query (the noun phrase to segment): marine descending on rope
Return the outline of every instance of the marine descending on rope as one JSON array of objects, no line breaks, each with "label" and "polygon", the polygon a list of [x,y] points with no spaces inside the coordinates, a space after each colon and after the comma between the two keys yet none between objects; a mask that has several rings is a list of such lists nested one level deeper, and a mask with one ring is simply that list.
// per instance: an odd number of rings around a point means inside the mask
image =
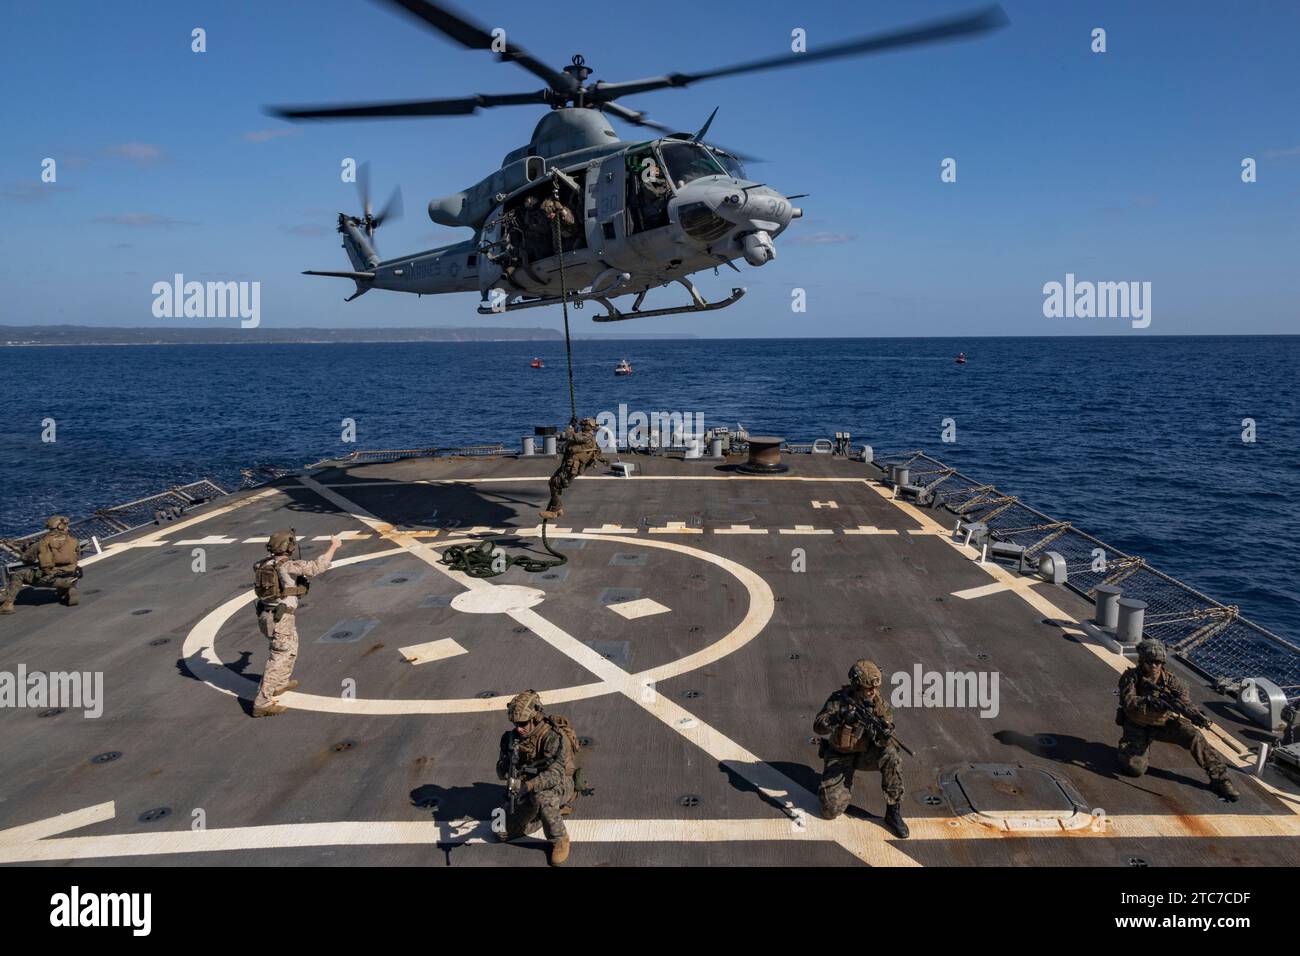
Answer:
[{"label": "marine descending on rope", "polygon": [[597,462],[608,465],[596,439],[598,424],[593,418],[577,419],[570,331],[568,317],[568,295],[564,277],[560,218],[559,181],[556,177],[553,190],[554,204],[543,211],[552,220],[554,248],[559,262],[571,415],[570,422],[562,435],[564,446],[560,464],[549,480],[550,498],[546,508],[539,513],[542,519],[541,536],[543,547],[558,560],[508,556],[491,541],[485,541],[477,545],[454,545],[445,549],[441,558],[442,563],[476,578],[494,577],[514,566],[535,574],[567,563],[567,556],[551,547],[547,535],[547,523],[564,515],[562,496],[571,483]]}]

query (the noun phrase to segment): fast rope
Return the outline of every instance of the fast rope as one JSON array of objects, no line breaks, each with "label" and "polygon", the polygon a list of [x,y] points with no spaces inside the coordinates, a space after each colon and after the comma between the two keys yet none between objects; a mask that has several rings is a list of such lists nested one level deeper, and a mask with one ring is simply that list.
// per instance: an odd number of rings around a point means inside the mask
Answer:
[{"label": "fast rope", "polygon": [[527,572],[538,573],[563,565],[567,562],[567,556],[553,549],[547,537],[547,522],[543,520],[541,528],[541,539],[544,549],[557,559],[553,561],[529,557],[509,557],[502,551],[498,551],[494,542],[484,541],[476,545],[454,545],[445,549],[440,558],[440,563],[474,578],[488,578],[502,574],[512,567],[518,567]]},{"label": "fast rope", "polygon": [[[543,572],[567,563],[567,556],[550,546],[547,534],[548,521],[543,517],[541,527],[541,539],[544,549],[557,559],[552,561],[529,557],[510,557],[496,550],[496,544],[488,540],[476,545],[456,545],[446,548],[440,558],[440,563],[475,578],[495,577],[514,567],[533,573]],[[563,253],[560,222],[558,211],[553,218],[553,247],[558,261],[565,336],[568,383],[571,412],[570,424],[575,427],[577,422],[572,353],[567,300],[567,285],[564,273]],[[560,203],[559,180],[554,178],[552,194],[556,203]]]},{"label": "fast rope", "polygon": [[[571,409],[570,425],[576,425],[577,421],[575,392],[573,374],[573,366],[567,297],[567,286],[564,271],[563,254],[560,225],[560,216],[557,212],[552,220],[553,224],[553,245],[558,261],[566,350],[568,385]],[[559,178],[553,178],[552,198],[558,205],[560,201]]]}]

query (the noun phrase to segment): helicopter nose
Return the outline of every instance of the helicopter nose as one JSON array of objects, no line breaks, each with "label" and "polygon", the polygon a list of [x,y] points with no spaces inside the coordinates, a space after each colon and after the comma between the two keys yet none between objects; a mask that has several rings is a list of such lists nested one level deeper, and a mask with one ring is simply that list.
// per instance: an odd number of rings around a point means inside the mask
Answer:
[{"label": "helicopter nose", "polygon": [[768,232],[774,235],[784,230],[792,220],[802,215],[802,211],[779,193],[763,185],[742,183],[710,186],[709,203],[717,214],[731,221]]}]

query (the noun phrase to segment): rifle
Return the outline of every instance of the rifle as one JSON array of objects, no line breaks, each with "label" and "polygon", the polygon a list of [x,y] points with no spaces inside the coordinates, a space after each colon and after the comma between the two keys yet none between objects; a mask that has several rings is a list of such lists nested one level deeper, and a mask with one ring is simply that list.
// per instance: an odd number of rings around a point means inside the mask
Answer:
[{"label": "rifle", "polygon": [[897,737],[892,724],[885,721],[866,705],[866,701],[855,701],[850,703],[849,714],[859,722],[863,723],[876,741],[892,739],[902,750],[910,756],[915,757],[914,753],[902,740]]},{"label": "rifle", "polygon": [[36,567],[34,563],[22,560],[22,545],[13,539],[0,539],[0,563],[0,590],[8,591],[13,571],[18,569]]},{"label": "rifle", "polygon": [[510,811],[512,815],[516,813],[520,794],[521,784],[518,750],[519,746],[519,735],[512,732],[509,748],[509,759],[507,775],[507,789]]},{"label": "rifle", "polygon": [[1244,752],[1243,747],[1234,739],[1227,737],[1215,730],[1209,718],[1198,709],[1186,705],[1172,697],[1160,687],[1143,680],[1151,690],[1146,696],[1157,704],[1174,713],[1185,718],[1198,728],[1209,730],[1239,753]]}]

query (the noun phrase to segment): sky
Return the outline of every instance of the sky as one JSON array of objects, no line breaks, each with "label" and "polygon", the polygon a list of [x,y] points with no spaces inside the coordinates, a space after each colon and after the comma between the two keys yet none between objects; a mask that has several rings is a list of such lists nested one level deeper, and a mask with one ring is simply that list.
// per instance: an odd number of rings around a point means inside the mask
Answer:
[{"label": "sky", "polygon": [[[670,125],[693,131],[719,106],[709,139],[764,158],[749,174],[788,195],[802,192],[805,215],[777,240],[777,259],[761,268],[696,276],[708,298],[743,283],[750,293],[728,310],[629,323],[619,331],[730,337],[812,336],[1300,333],[1300,71],[1295,67],[1300,5],[1293,2],[1062,2],[1005,0],[1010,27],[975,39],[700,83],[620,101]],[[560,326],[558,308],[479,318],[475,293],[430,298],[376,291],[345,305],[350,282],[300,275],[301,269],[350,269],[333,228],[337,212],[359,212],[354,186],[339,181],[343,157],[370,160],[378,202],[400,183],[407,215],[379,230],[378,249],[387,257],[471,237],[428,221],[427,200],[470,186],[528,139],[542,106],[502,107],[468,117],[292,124],[265,115],[265,105],[421,98],[537,89],[541,81],[516,66],[461,48],[407,15],[373,0],[3,2],[10,33],[0,114],[1,324],[154,325],[152,285],[169,279],[260,281],[263,326]],[[793,29],[805,30],[808,48],[977,8],[981,0],[882,0],[868,4],[754,1],[743,6],[666,0],[579,5],[556,15],[547,4],[462,1],[458,7],[558,68],[580,51],[599,79],[614,81],[713,68],[789,51]],[[1150,282],[1150,321],[1044,316],[1044,284],[1075,281]],[[206,30],[207,52],[190,50],[195,27]],[[40,181],[45,158],[56,160],[57,182]],[[956,182],[941,182],[941,163],[956,160]],[[805,290],[806,313],[791,311],[793,289]],[[1242,160],[1256,162],[1257,182],[1242,182]],[[1091,51],[1095,28],[1106,30],[1106,52]],[[594,332],[588,312],[576,314],[578,332]],[[643,139],[635,129],[613,121],[621,136]]]}]

